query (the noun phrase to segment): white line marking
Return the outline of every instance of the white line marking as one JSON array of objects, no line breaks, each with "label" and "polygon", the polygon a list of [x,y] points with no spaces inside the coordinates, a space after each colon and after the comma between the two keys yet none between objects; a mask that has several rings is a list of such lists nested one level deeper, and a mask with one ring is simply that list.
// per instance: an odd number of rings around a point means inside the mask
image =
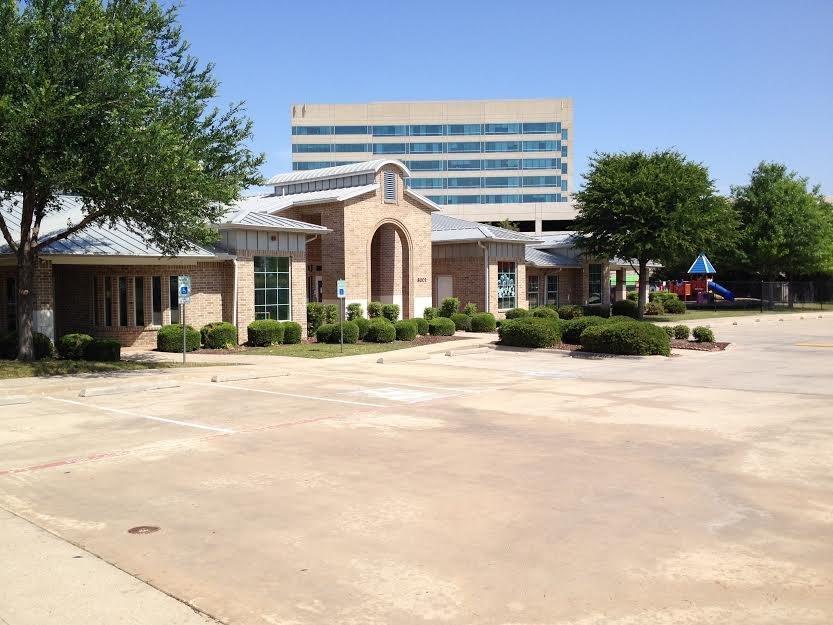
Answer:
[{"label": "white line marking", "polygon": [[330,398],[312,396],[259,389],[216,383],[185,382],[191,384],[205,386],[209,386],[215,388],[224,388],[290,397],[313,400],[371,407],[382,408],[388,407],[387,405]]},{"label": "white line marking", "polygon": [[[492,390],[490,389],[473,389],[455,388],[431,386],[426,385],[391,381],[384,381],[393,386],[404,386],[434,390],[458,392],[479,392],[483,390]],[[306,375],[324,377],[331,379],[356,381],[373,384],[378,382],[362,378],[346,376],[337,376],[326,374],[322,374],[304,371],[296,371],[292,375]]]},{"label": "white line marking", "polygon": [[372,397],[407,403],[411,404],[450,396],[431,392],[418,390],[392,387],[377,387],[379,388],[364,389],[352,391],[353,394],[363,394]]},{"label": "white line marking", "polygon": [[177,420],[138,414],[123,410],[99,406],[82,402],[45,396],[44,398],[49,400],[71,404],[88,408],[93,408],[100,410],[128,416],[136,418],[140,418],[183,426],[229,434],[237,433],[234,430],[181,421]]}]

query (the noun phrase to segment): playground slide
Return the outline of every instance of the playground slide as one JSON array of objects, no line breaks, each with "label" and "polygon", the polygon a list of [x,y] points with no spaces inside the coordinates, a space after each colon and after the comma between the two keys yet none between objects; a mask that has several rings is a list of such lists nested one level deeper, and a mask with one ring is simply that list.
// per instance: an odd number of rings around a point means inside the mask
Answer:
[{"label": "playground slide", "polygon": [[721,285],[713,281],[709,281],[709,289],[715,293],[723,297],[727,301],[734,301],[734,297],[733,293]]}]

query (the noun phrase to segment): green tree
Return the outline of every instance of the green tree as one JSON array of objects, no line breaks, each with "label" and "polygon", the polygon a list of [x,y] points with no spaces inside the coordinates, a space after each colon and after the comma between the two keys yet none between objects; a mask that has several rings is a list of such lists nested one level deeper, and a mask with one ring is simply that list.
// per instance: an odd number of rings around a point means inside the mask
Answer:
[{"label": "green tree", "polygon": [[652,153],[639,152],[610,154],[598,153],[591,157],[583,189],[575,194],[578,210],[575,229],[580,233],[579,245],[587,256],[598,258],[618,257],[632,261],[639,272],[639,318],[643,316],[647,299],[648,261],[673,264],[715,244],[718,240],[730,238],[735,230],[735,218],[730,204],[716,195],[706,167],[673,150],[665,150]]},{"label": "green tree", "polygon": [[505,218],[496,224],[497,226],[507,230],[514,231],[519,231],[519,227],[517,223],[512,221],[507,218]]},{"label": "green tree", "polygon": [[825,201],[818,186],[810,188],[807,179],[787,170],[784,164],[761,162],[751,174],[748,185],[731,187],[741,226],[739,244],[741,262],[746,269],[770,280],[782,275],[789,279],[807,275],[833,271],[833,207]]},{"label": "green tree", "polygon": [[[175,8],[164,8],[153,0],[0,0],[0,187],[7,201],[14,197],[21,216],[19,232],[14,233],[0,211],[0,232],[17,257],[20,359],[31,359],[35,263],[41,249],[92,225],[121,222],[171,254],[212,237],[208,224],[220,217],[223,205],[236,199],[242,188],[259,182],[258,169],[264,158],[245,147],[251,136],[251,125],[240,102],[221,109],[213,104],[218,88],[211,65],[201,66],[182,37]],[[46,215],[60,211],[58,193],[76,194],[83,203],[83,217],[60,231],[41,235],[41,223]]]}]

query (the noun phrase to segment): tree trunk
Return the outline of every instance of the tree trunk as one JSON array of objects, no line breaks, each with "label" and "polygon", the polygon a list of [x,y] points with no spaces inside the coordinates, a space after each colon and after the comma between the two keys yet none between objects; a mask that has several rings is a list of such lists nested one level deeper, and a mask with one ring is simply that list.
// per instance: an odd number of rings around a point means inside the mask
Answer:
[{"label": "tree trunk", "polygon": [[18,343],[19,350],[18,359],[22,361],[31,361],[35,359],[33,340],[33,325],[35,294],[35,255],[29,243],[25,241],[18,252],[17,273],[17,321]]},{"label": "tree trunk", "polygon": [[647,261],[643,261],[639,260],[639,276],[638,299],[638,319],[644,319],[645,308],[648,298],[648,270]]}]

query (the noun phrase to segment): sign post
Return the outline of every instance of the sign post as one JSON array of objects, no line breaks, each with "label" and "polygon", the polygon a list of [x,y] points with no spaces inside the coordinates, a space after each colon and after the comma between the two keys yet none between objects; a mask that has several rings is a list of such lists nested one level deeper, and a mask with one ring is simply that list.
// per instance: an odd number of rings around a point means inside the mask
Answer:
[{"label": "sign post", "polygon": [[345,314],[344,308],[346,297],[346,280],[340,278],[337,282],[337,297],[341,300],[339,309],[340,313],[340,350],[343,354],[343,326]]},{"label": "sign post", "polygon": [[186,341],[187,335],[185,313],[185,304],[190,303],[191,287],[191,277],[183,274],[178,277],[178,298],[183,336],[183,348],[182,361],[184,365],[186,362],[186,350],[187,345]]}]

